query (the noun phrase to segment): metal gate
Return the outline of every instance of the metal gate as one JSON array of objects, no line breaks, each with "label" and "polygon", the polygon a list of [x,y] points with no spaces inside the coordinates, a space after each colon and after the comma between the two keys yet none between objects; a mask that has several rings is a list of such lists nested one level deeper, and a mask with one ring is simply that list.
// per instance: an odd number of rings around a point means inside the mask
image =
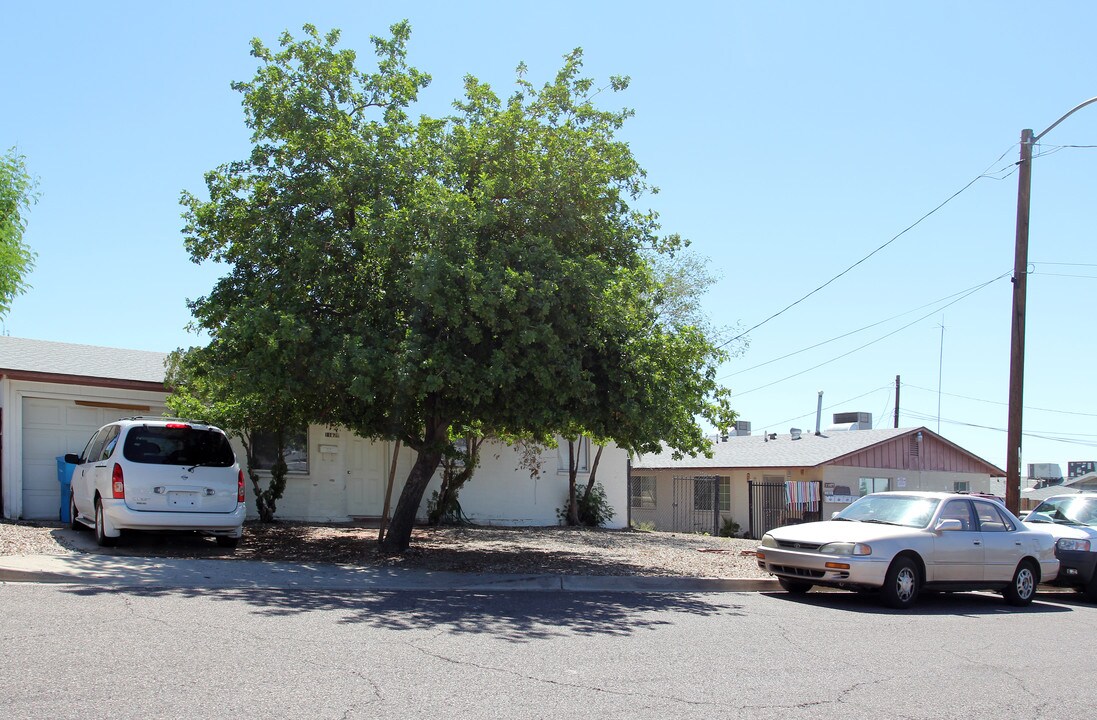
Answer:
[{"label": "metal gate", "polygon": [[759,539],[769,530],[786,525],[821,520],[821,481],[809,481],[803,484],[808,486],[807,502],[790,503],[788,482],[760,482],[748,481],[750,528],[751,538]]},{"label": "metal gate", "polygon": [[718,494],[720,478],[716,476],[690,476],[688,477],[674,477],[672,482],[673,494],[671,528],[672,532],[719,534],[720,519]]}]

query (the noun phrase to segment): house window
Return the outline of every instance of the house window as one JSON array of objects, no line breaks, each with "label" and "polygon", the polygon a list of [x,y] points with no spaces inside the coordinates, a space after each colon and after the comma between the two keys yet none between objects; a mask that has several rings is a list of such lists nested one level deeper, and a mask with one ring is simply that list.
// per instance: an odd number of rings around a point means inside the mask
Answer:
[{"label": "house window", "polygon": [[888,491],[890,488],[890,478],[867,478],[863,477],[859,479],[859,496],[864,496],[872,493]]},{"label": "house window", "polygon": [[653,476],[633,476],[632,480],[631,501],[631,507],[636,508],[652,508],[656,507],[656,478]]},{"label": "house window", "polygon": [[965,493],[970,492],[970,481],[954,481],[954,492],[961,492]]},{"label": "house window", "polygon": [[693,509],[699,511],[711,511],[713,507],[715,488],[715,482],[716,478],[708,477],[695,477],[693,485]]},{"label": "house window", "polygon": [[703,511],[709,511],[713,510],[714,493],[718,495],[719,511],[731,511],[731,488],[730,477],[711,476],[713,477],[694,477],[694,510]]},{"label": "house window", "polygon": [[581,437],[576,441],[570,443],[566,440],[561,440],[557,447],[558,465],[558,472],[563,473],[569,473],[570,469],[569,465],[570,459],[569,446],[574,448],[575,457],[578,473],[585,473],[589,472],[589,439]]},{"label": "house window", "polygon": [[[289,472],[296,473],[307,473],[309,469],[308,444],[308,434],[307,427],[296,429],[286,430],[283,440],[283,456]],[[277,437],[275,433],[257,431],[252,434],[253,470],[270,470],[274,465],[277,455]]]}]

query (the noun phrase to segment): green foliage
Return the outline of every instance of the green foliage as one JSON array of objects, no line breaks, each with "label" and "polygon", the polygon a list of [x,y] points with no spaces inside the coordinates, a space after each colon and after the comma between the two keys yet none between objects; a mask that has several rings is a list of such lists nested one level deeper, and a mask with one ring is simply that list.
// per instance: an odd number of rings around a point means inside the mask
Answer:
[{"label": "green foliage", "polygon": [[724,517],[719,534],[722,537],[738,537],[741,526],[730,517]]},{"label": "green foliage", "polygon": [[[298,411],[295,400],[275,383],[264,383],[264,376],[255,373],[238,374],[231,368],[219,364],[214,354],[207,347],[171,352],[166,364],[166,384],[172,391],[165,403],[174,415],[210,423],[239,439],[245,448],[247,471],[253,489],[252,496],[261,522],[272,522],[285,489],[288,470],[283,457],[283,442],[288,429],[300,425],[303,420]],[[270,479],[265,485],[256,469],[255,446],[253,439],[255,432],[272,432],[277,440],[277,459],[270,471]]]},{"label": "green foliage", "polygon": [[631,525],[632,529],[644,532],[651,532],[655,531],[655,523],[647,521],[640,521],[632,520]]},{"label": "green foliage", "polygon": [[30,289],[25,280],[33,269],[36,255],[23,240],[27,223],[26,216],[31,206],[37,202],[36,182],[27,171],[24,157],[13,148],[0,157],[0,318],[10,311],[14,298]]},{"label": "green foliage", "polygon": [[[590,527],[601,527],[614,518],[615,512],[608,500],[602,484],[595,484],[590,491],[579,496],[577,501],[579,524]],[[557,509],[557,516],[560,524],[574,524],[569,521],[569,502],[567,498],[563,507]]]},{"label": "green foliage", "polygon": [[632,111],[599,109],[593,101],[603,89],[625,90],[628,78],[612,77],[604,89],[582,75],[582,50],[571,51],[553,80],[536,88],[519,65],[514,90],[504,99],[471,75],[450,117],[410,119],[408,109],[430,78],[406,63],[410,28],[404,21],[393,26],[389,38],[374,38],[376,71],[357,71],[353,51],[337,48],[338,31],[322,36],[310,25],[299,40],[285,32],[274,50],[254,40],[251,53],[261,63],[252,82],[236,83],[252,135],[252,154],[206,174],[208,201],[184,192],[186,246],[193,260],[224,262],[229,272],[191,306],[196,325],[210,334],[209,356],[238,376],[256,376],[267,394],[278,386],[313,421],[345,425],[364,437],[399,439],[418,453],[384,539],[389,549],[405,549],[428,482],[444,458],[453,428],[479,427],[518,437],[589,434],[634,451],[656,451],[665,443],[679,452],[707,452],[710,446],[695,418],[702,417],[722,428],[733,418],[714,372],[726,353],[714,347],[700,328],[659,323],[660,283],[647,258],[682,247],[679,236],[660,237],[656,213],[633,206],[653,190],[627,144],[615,136]]}]

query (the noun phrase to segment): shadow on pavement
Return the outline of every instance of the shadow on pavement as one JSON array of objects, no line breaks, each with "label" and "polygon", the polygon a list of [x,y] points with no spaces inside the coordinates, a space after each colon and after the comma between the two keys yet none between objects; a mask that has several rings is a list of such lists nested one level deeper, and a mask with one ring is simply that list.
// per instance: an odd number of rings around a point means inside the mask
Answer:
[{"label": "shadow on pavement", "polygon": [[1033,603],[1026,607],[1015,607],[1010,605],[998,594],[987,592],[933,592],[920,594],[913,608],[905,610],[896,610],[883,605],[878,593],[872,592],[861,593],[838,590],[814,590],[805,595],[794,595],[782,592],[764,593],[775,598],[794,603],[851,612],[871,614],[892,614],[915,617],[922,616],[974,616],[1025,613],[1054,613],[1071,612],[1070,608],[1060,606],[1049,601],[1059,602],[1058,593],[1039,593]]},{"label": "shadow on pavement", "polygon": [[318,612],[343,613],[342,623],[362,623],[388,630],[417,630],[432,629],[457,635],[487,633],[511,642],[522,643],[575,634],[602,636],[625,636],[674,623],[665,613],[687,613],[693,616],[732,618],[745,616],[740,605],[708,600],[699,595],[651,593],[496,592],[384,591],[352,592],[220,589],[216,590],[74,586],[63,590],[77,596],[96,596],[117,593],[132,597],[183,597],[247,603],[260,615],[278,617]]}]

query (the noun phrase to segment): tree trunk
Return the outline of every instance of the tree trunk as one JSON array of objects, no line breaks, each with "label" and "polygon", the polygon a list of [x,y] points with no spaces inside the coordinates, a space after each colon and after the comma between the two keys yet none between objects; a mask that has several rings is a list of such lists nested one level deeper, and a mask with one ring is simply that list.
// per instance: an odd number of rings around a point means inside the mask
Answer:
[{"label": "tree trunk", "polygon": [[[577,469],[577,464],[578,460],[574,441],[569,440],[569,492],[567,522],[568,526],[576,526],[580,524],[578,503],[576,487]],[[582,443],[582,438],[578,441]]]},{"label": "tree trunk", "polygon": [[408,549],[418,510],[428,485],[442,458],[442,447],[448,435],[449,425],[448,421],[436,421],[427,426],[424,436],[424,442],[418,450],[417,458],[409,474],[399,498],[381,546],[387,552],[399,553]]},{"label": "tree trunk", "polygon": [[590,473],[583,497],[584,503],[589,501],[591,493],[596,482],[596,475],[601,456],[604,449],[604,445],[599,445],[595,457],[592,462],[590,470]]}]

